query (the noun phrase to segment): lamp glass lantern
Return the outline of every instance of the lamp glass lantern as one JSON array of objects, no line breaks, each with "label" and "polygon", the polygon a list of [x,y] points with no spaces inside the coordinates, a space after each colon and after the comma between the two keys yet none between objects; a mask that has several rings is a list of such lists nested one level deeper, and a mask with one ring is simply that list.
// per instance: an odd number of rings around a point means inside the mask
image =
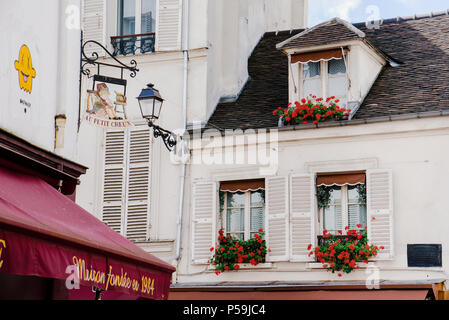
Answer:
[{"label": "lamp glass lantern", "polygon": [[164,100],[157,89],[155,89],[153,84],[148,84],[146,88],[142,90],[140,94],[137,98],[143,118],[151,122],[152,121],[159,119],[160,114]]}]

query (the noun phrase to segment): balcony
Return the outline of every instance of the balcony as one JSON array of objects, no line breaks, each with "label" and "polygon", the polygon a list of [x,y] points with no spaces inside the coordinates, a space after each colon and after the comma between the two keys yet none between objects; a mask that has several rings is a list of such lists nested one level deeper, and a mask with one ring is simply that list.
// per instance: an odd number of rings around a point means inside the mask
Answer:
[{"label": "balcony", "polygon": [[121,55],[125,56],[128,55],[143,54],[155,51],[155,33],[146,33],[144,34],[127,35],[121,36],[117,36],[111,37],[111,43],[114,49],[113,56]]}]

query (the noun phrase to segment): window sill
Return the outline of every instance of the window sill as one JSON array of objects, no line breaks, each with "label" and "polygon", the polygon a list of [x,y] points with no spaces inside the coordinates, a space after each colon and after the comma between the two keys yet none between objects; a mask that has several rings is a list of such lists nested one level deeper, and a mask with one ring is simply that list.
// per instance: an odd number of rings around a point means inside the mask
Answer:
[{"label": "window sill", "polygon": [[[255,266],[250,264],[239,264],[240,268],[239,270],[235,270],[233,271],[237,272],[241,270],[254,270],[265,269],[269,269],[273,268],[273,264],[271,263],[263,263]],[[215,267],[213,265],[209,265],[208,269],[211,270],[215,271]],[[232,271],[226,271],[229,272],[234,272]]]},{"label": "window sill", "polygon": [[[322,269],[324,270],[323,264],[318,262],[312,262],[307,264],[307,269],[314,269],[314,270],[318,269]],[[368,265],[360,261],[359,265],[360,269],[366,269],[372,267],[377,267],[376,263],[373,261],[369,261]]]}]

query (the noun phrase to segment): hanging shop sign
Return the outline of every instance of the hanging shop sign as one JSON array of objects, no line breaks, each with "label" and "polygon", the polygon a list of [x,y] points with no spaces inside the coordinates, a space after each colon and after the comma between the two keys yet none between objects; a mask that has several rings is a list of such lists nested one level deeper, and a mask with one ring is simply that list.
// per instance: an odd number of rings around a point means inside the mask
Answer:
[{"label": "hanging shop sign", "polygon": [[87,97],[85,115],[84,119],[90,123],[97,126],[113,128],[125,128],[131,125],[128,121],[127,114],[127,99],[124,92],[122,93],[116,90],[112,91],[107,84],[120,85],[126,87],[126,80],[105,77],[103,76],[95,75],[94,78],[93,90],[87,90]]},{"label": "hanging shop sign", "polygon": [[[92,89],[87,90],[87,100],[84,106],[84,114],[83,119],[93,125],[108,128],[126,128],[132,126],[128,120],[127,109],[127,99],[126,95],[127,81],[124,77],[124,70],[130,71],[130,75],[133,79],[139,70],[137,68],[137,64],[135,60],[131,61],[129,66],[124,64],[120,61],[103,46],[99,43],[91,40],[86,42],[82,47],[81,72],[89,78],[93,78]],[[104,60],[98,61],[99,55],[95,51],[88,57],[85,52],[86,45],[93,45],[99,46],[112,59],[112,63],[103,62]],[[101,73],[101,67],[115,68],[120,70],[120,78],[110,77]],[[96,74],[92,75],[91,71],[94,66],[96,69]]]}]

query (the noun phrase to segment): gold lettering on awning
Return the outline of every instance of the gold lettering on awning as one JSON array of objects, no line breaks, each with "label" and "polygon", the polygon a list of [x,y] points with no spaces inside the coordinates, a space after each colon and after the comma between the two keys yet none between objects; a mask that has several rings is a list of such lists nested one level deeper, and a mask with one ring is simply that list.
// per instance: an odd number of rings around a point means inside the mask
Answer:
[{"label": "gold lettering on awning", "polygon": [[[1,239],[0,240],[0,259],[2,256],[2,251],[5,247],[6,249],[6,241]],[[4,261],[2,260],[0,260],[0,269],[2,268],[3,264]]]}]

